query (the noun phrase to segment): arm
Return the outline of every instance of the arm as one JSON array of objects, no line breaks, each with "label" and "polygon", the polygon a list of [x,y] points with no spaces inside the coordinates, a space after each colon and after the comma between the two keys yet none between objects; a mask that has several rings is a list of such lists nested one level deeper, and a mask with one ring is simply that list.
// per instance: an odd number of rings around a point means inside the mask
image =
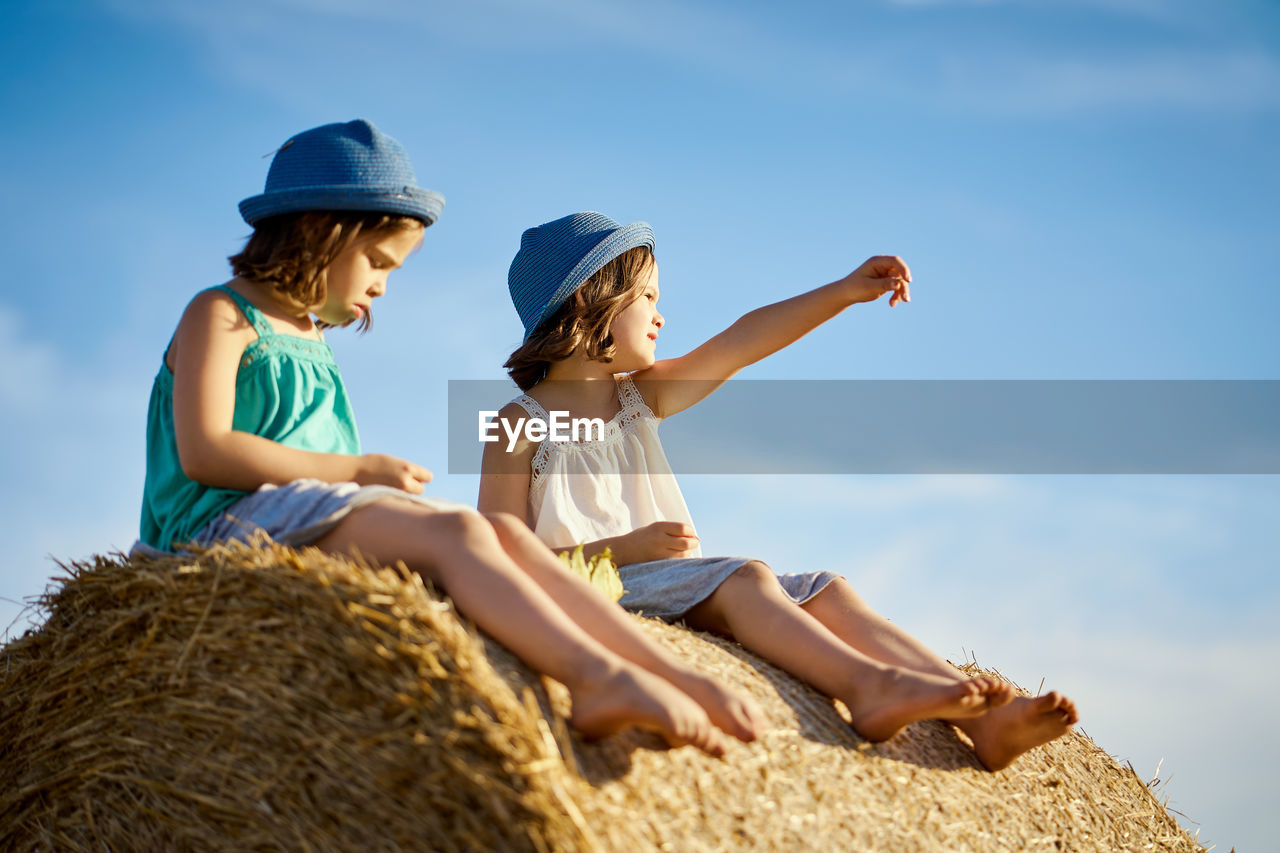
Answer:
[{"label": "arm", "polygon": [[216,487],[251,491],[266,483],[281,484],[306,477],[332,482],[354,481],[363,484],[384,483],[415,493],[423,492],[423,482],[431,480],[429,471],[406,461],[381,454],[358,456],[318,453],[289,447],[263,437],[233,429],[236,373],[243,348],[257,337],[230,297],[214,292],[204,292],[189,304],[175,334],[170,352],[174,379],[173,412],[178,454],[185,474],[191,479]]},{"label": "arm", "polygon": [[[487,443],[484,450],[477,508],[482,513],[504,512],[513,515],[532,527],[532,518],[528,499],[532,473],[532,463],[538,444],[530,441],[521,434],[512,449],[508,452],[506,433],[499,429],[500,441]],[[662,522],[653,523],[621,535],[584,543],[584,553],[588,558],[609,548],[617,565],[684,556],[697,545],[698,540],[691,526],[678,522]],[[499,419],[508,421],[514,427],[516,420],[528,415],[517,403],[510,403],[499,412]],[[550,549],[557,553],[572,552],[576,544]]]},{"label": "arm", "polygon": [[745,315],[727,329],[684,356],[657,362],[653,366],[634,375],[638,389],[658,417],[665,417],[688,408],[707,396],[738,371],[784,348],[853,304],[873,301],[891,291],[890,306],[909,299],[910,272],[901,258],[876,255],[843,279],[786,300],[757,309]]},{"label": "arm", "polygon": [[[506,433],[498,429],[499,441],[484,444],[477,508],[482,513],[504,512],[515,516],[531,526],[531,515],[528,498],[532,475],[532,461],[538,445],[530,441],[521,433],[515,445],[508,452]],[[514,402],[508,404],[498,412],[499,421],[508,421],[514,428],[516,420],[528,416],[523,408]]]}]

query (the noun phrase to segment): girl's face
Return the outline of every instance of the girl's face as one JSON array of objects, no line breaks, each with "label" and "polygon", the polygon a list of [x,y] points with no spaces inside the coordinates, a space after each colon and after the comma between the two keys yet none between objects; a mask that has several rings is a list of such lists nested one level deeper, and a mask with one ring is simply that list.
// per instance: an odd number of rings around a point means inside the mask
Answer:
[{"label": "girl's face", "polygon": [[654,364],[658,332],[665,320],[656,308],[659,296],[657,263],[649,264],[643,275],[640,295],[614,318],[610,331],[616,350],[613,360],[613,367],[620,372],[646,368]]},{"label": "girl's face", "polygon": [[389,273],[400,267],[408,256],[423,240],[423,230],[406,228],[359,237],[338,255],[326,269],[326,301],[311,310],[318,320],[336,326],[359,321],[370,314],[372,300],[384,294]]}]

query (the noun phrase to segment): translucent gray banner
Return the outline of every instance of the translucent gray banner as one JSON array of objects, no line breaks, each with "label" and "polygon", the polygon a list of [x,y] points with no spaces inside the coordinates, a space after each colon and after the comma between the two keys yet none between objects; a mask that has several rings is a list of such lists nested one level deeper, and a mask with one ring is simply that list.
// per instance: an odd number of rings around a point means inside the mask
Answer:
[{"label": "translucent gray banner", "polygon": [[[731,380],[695,406],[664,421],[659,431],[673,471],[680,474],[1280,474],[1280,380],[985,380],[981,381]],[[484,445],[480,440],[480,412],[497,410],[520,393],[509,381],[449,381],[449,474],[478,474]],[[500,425],[489,428],[502,448],[509,442]],[[567,414],[559,425],[566,436],[572,427]]]}]

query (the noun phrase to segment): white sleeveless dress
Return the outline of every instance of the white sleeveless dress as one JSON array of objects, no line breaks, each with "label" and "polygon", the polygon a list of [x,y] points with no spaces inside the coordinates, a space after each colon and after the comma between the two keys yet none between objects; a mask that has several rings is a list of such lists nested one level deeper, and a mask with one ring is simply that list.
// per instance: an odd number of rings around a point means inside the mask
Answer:
[{"label": "white sleeveless dress", "polygon": [[[660,419],[648,408],[629,375],[620,375],[617,380],[620,412],[605,425],[603,439],[574,442],[542,441],[533,457],[529,498],[530,516],[535,534],[550,547],[561,548],[623,534],[656,521],[680,521],[692,525],[692,520],[657,434]],[[630,610],[665,619],[677,619],[713,593],[722,582],[751,558],[739,557],[702,557],[699,549],[696,557],[663,559],[618,567],[625,593],[619,603]],[[803,604],[839,576],[829,570],[780,576],[779,584],[795,602]],[[533,417],[549,421],[548,412],[534,399],[524,394],[514,401]]]}]

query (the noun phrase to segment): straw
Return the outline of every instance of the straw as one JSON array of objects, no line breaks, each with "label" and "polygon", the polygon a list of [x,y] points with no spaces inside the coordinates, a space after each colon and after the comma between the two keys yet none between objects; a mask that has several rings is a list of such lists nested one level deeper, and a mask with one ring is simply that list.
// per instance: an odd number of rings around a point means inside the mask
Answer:
[{"label": "straw", "polygon": [[66,575],[41,601],[47,621],[0,649],[0,848],[16,850],[660,850],[1201,850],[1139,779],[1080,733],[1071,733],[994,775],[981,770],[960,735],[939,721],[913,725],[885,745],[863,743],[848,726],[842,708],[732,643],[653,620],[633,618],[662,645],[761,704],[770,723],[762,738],[717,761],[690,747],[666,750],[653,734],[633,731],[587,744],[567,729],[568,694],[560,684],[536,676],[507,651],[477,635],[447,601],[411,573],[262,543],[216,547],[195,556],[157,560],[99,557],[65,566]]}]

